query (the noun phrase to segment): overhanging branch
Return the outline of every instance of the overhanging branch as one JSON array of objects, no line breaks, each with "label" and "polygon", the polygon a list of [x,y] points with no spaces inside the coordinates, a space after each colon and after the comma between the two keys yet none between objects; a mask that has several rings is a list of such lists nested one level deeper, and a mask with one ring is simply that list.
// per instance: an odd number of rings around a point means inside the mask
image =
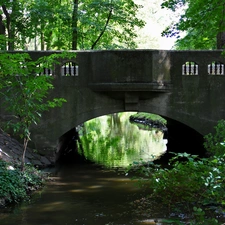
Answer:
[{"label": "overhanging branch", "polygon": [[113,9],[111,8],[108,15],[107,20],[103,29],[95,41],[92,45],[91,49],[94,49],[96,45],[103,35],[108,25],[111,18],[112,12]]}]

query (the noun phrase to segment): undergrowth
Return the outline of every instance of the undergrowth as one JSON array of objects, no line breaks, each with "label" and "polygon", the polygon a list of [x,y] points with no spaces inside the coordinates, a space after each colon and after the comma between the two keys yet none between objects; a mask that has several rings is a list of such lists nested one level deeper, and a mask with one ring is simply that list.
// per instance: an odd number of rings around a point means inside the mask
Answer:
[{"label": "undergrowth", "polygon": [[24,171],[21,171],[21,167],[13,165],[2,160],[0,160],[0,194],[1,204],[0,206],[5,206],[5,204],[10,203],[16,203],[22,200],[28,200],[31,193],[36,190],[43,186],[44,181],[44,177],[43,174],[32,166],[30,165],[26,165]]},{"label": "undergrowth", "polygon": [[[145,206],[147,202],[154,202],[154,208],[158,203],[161,208],[167,209],[168,215],[168,219],[164,220],[164,224],[179,224],[202,225],[214,225],[221,224],[224,220],[223,216],[225,211],[225,142],[225,121],[221,120],[215,128],[216,133],[205,136],[205,147],[208,153],[209,157],[205,158],[200,158],[196,155],[192,155],[187,153],[171,153],[173,155],[169,162],[168,166],[164,167],[153,162],[155,161],[143,162],[144,161],[136,162],[130,166],[128,170],[136,170],[140,186],[148,189],[149,194],[145,199]],[[185,215],[182,219],[178,217],[180,214]],[[153,207],[149,203],[149,207]],[[173,217],[169,218],[171,214]]]}]

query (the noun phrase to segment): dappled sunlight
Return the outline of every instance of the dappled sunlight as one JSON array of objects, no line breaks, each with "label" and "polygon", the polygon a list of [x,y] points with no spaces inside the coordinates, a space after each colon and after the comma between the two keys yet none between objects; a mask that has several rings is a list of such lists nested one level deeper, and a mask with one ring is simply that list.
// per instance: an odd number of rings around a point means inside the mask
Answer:
[{"label": "dappled sunlight", "polygon": [[[98,166],[94,164],[68,164],[60,165],[55,170],[55,172],[49,180],[45,189],[41,194],[37,196],[35,204],[25,204],[20,208],[20,212],[6,219],[14,222],[20,217],[23,225],[29,224],[36,225],[42,224],[44,220],[50,224],[118,224],[127,224],[126,221],[130,221],[133,212],[130,209],[131,202],[141,195],[141,187],[137,185],[137,180],[131,180],[131,174],[126,173],[124,168],[135,162],[153,160],[162,154],[166,151],[166,140],[163,139],[163,133],[156,130],[146,130],[139,127],[135,124],[130,124],[129,117],[132,113],[127,114],[115,115],[104,118],[102,123],[98,119],[93,122],[88,122],[85,132],[87,136],[81,135],[83,140],[84,154],[87,159],[96,162]],[[129,223],[132,224],[141,224],[139,223]]]},{"label": "dappled sunlight", "polygon": [[69,183],[59,181],[55,181],[54,184],[61,186],[67,186],[68,184]]},{"label": "dappled sunlight", "polygon": [[100,189],[105,187],[101,185],[91,185],[89,186],[83,186],[83,187],[82,189],[78,188],[74,188],[76,189],[69,190],[69,192],[74,193],[79,193],[84,192],[82,193],[86,192],[101,191],[97,189]]},{"label": "dappled sunlight", "polygon": [[103,188],[103,186],[101,185],[94,185],[87,187],[90,189],[94,189]]},{"label": "dappled sunlight", "polygon": [[74,190],[70,190],[69,192],[73,193],[77,193],[86,192],[86,189],[72,189]]},{"label": "dappled sunlight", "polygon": [[67,206],[65,201],[59,201],[55,200],[57,201],[53,201],[49,204],[43,204],[41,208],[37,211],[40,213],[41,212],[46,212],[50,211],[55,210],[55,211],[64,210]]},{"label": "dappled sunlight", "polygon": [[6,224],[16,224],[15,220],[19,224],[24,225],[29,224],[36,225],[43,224],[43,220],[50,224],[102,224],[128,224],[124,221],[130,221],[132,213],[130,210],[130,202],[137,197],[141,190],[138,186],[134,185],[135,182],[128,177],[111,170],[105,170],[90,164],[88,167],[75,165],[61,168],[60,172],[57,171],[58,177],[55,181],[48,182],[47,186],[43,192],[35,198],[35,202],[31,204],[25,204],[9,216],[10,217],[5,216],[6,220]]},{"label": "dappled sunlight", "polygon": [[112,182],[120,182],[129,181],[130,183],[130,178],[124,178],[126,177],[122,178],[118,177],[119,178],[114,177],[116,178],[112,177],[112,178],[105,177],[107,178],[100,178],[97,180],[105,180],[107,183],[107,181],[111,183]]}]

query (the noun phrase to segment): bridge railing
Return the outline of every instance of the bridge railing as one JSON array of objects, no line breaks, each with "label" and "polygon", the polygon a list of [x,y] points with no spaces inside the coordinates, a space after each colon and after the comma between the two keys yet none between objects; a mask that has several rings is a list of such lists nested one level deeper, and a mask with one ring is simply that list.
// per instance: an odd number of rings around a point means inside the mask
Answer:
[{"label": "bridge railing", "polygon": [[70,62],[67,62],[61,66],[61,75],[64,76],[78,76],[79,69],[78,65],[74,62],[72,61],[68,61]]},{"label": "bridge railing", "polygon": [[[151,50],[114,50],[110,51],[74,51],[78,54],[76,58],[68,59],[59,59],[59,64],[55,65],[52,69],[47,68],[43,68],[39,75],[46,74],[52,76],[75,76],[73,77],[82,76],[88,76],[88,82],[92,84],[120,83],[127,83],[125,84],[134,83],[145,84],[150,83],[157,86],[168,86],[175,78],[180,80],[182,75],[193,75],[197,76],[216,75],[224,75],[225,56],[221,55],[222,51],[173,51]],[[36,60],[41,57],[50,55],[56,53],[60,53],[60,51],[27,51],[30,55],[32,59]]]},{"label": "bridge railing", "polygon": [[[184,62],[186,63],[182,65],[182,75],[199,75],[198,66],[198,64],[194,62]],[[224,75],[224,64],[220,62],[213,62],[210,64],[208,64],[208,75]]]},{"label": "bridge railing", "polygon": [[176,76],[185,75],[197,75],[201,76],[212,75],[224,75],[225,56],[222,54],[222,50],[216,50],[214,51],[171,51],[171,63],[173,64],[173,68],[171,68],[171,71],[175,71]]}]

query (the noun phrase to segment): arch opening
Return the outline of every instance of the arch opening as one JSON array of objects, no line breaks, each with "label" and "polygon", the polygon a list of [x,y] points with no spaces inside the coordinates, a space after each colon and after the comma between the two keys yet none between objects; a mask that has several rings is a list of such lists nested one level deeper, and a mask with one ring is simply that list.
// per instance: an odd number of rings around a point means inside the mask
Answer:
[{"label": "arch opening", "polygon": [[168,138],[167,151],[165,155],[160,159],[163,161],[167,161],[173,156],[169,153],[172,152],[179,153],[184,152],[195,155],[197,155],[200,157],[205,157],[206,155],[206,151],[203,145],[204,141],[204,136],[192,128],[176,120],[167,117],[163,117],[167,120]]},{"label": "arch opening", "polygon": [[[162,130],[163,134],[162,139],[167,140],[166,144],[166,151],[158,157],[157,160],[164,162],[169,160],[169,152],[186,152],[192,154],[198,155],[201,157],[205,155],[205,151],[203,147],[203,136],[193,129],[182,123],[167,117],[163,117],[167,122],[166,129]],[[63,163],[83,163],[92,162],[95,160],[87,158],[87,151],[91,151],[86,149],[86,147],[82,145],[81,135],[80,131],[85,128],[82,126],[77,126],[79,127],[73,128],[59,138],[58,150],[56,154],[56,161]],[[117,150],[113,149],[113,147],[109,146],[110,144],[109,140],[103,140],[109,144],[104,146],[108,149],[108,154],[116,153]],[[114,131],[114,133],[118,132],[118,127],[114,127],[108,134],[107,138],[113,138],[110,136]],[[100,129],[92,125],[96,132],[102,132],[106,132],[100,124]],[[93,138],[92,151],[96,147],[99,140],[95,140],[93,134]],[[116,113],[107,115],[113,117],[110,119],[116,121]],[[136,129],[137,123],[133,125],[133,127],[127,129]],[[137,112],[130,113],[129,120],[131,115],[135,115]],[[124,128],[122,129],[125,135],[128,135],[128,132],[123,130]],[[159,135],[159,131],[155,131],[154,135]],[[149,123],[149,119],[146,119],[146,124]],[[103,137],[98,133],[98,134],[99,139]],[[134,139],[134,137],[130,136],[130,140]],[[113,146],[118,148],[123,147],[119,146]],[[116,138],[114,137],[114,142],[116,142]],[[96,117],[99,119],[105,116],[100,117]],[[128,113],[127,111],[122,113]],[[84,122],[86,123],[92,120]],[[127,147],[128,150],[131,147]],[[155,126],[156,123],[152,124]],[[143,146],[140,148],[144,148]]]}]

